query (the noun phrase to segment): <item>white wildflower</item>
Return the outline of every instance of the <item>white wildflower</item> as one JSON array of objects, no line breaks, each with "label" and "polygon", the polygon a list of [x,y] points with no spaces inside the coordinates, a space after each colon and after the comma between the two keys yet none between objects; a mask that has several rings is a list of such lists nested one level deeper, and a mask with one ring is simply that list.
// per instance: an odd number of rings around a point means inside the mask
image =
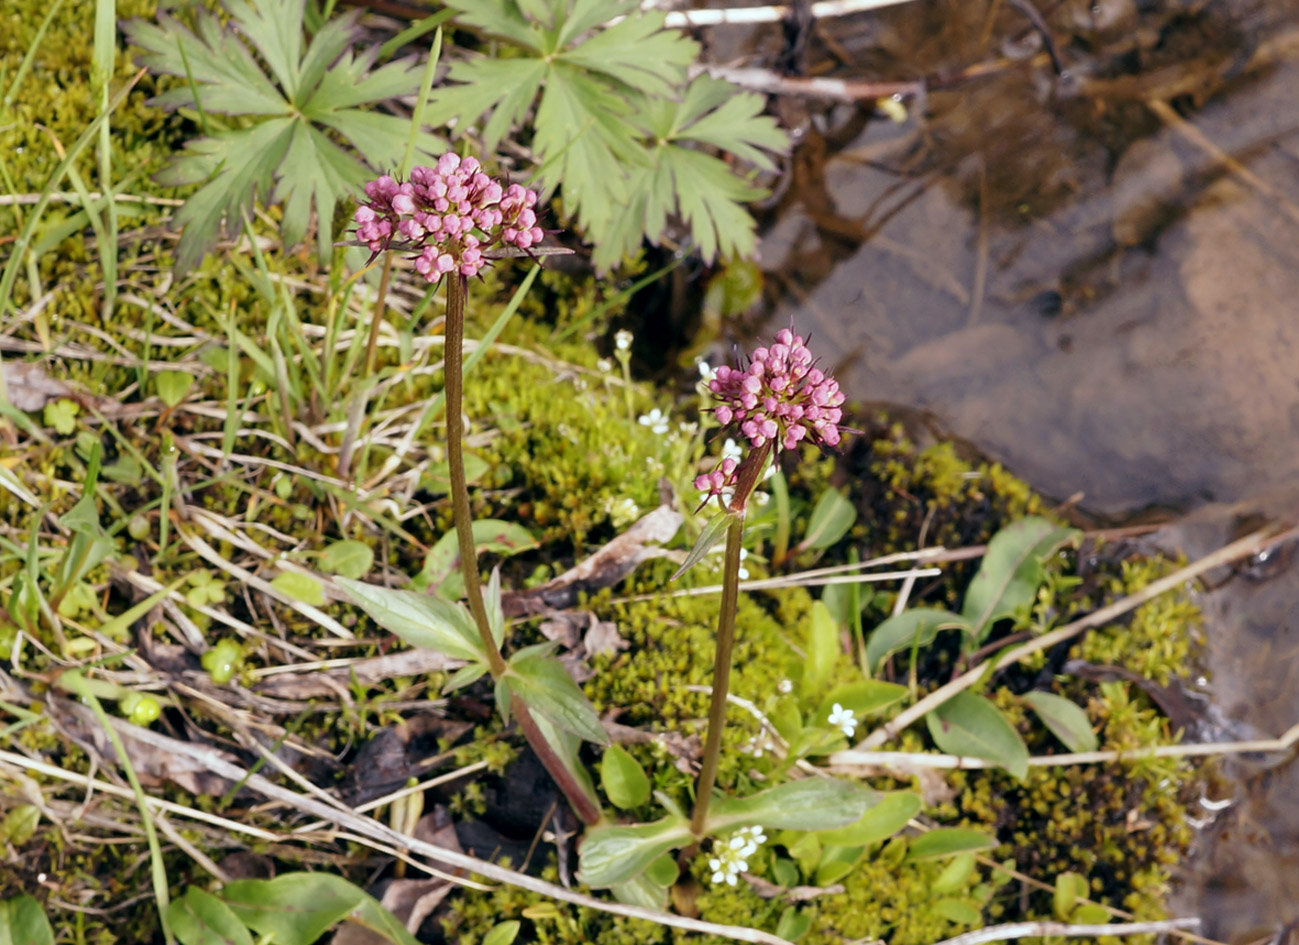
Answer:
[{"label": "white wildflower", "polygon": [[793,685],[791,680],[787,678],[782,678],[777,684],[777,691],[782,694],[788,694],[792,692]]},{"label": "white wildflower", "polygon": [[724,442],[721,451],[721,458],[724,460],[729,458],[739,462],[743,456],[743,451],[737,442],[732,438],[727,438]]},{"label": "white wildflower", "polygon": [[761,828],[756,826],[741,828],[724,843],[714,841],[714,850],[717,855],[709,859],[709,867],[712,871],[712,882],[723,883],[734,886],[739,875],[748,869],[748,860],[767,839]]},{"label": "white wildflower", "polygon": [[858,723],[854,713],[850,710],[843,707],[838,703],[834,703],[827,722],[832,726],[838,727],[847,738],[852,738]]},{"label": "white wildflower", "polygon": [[748,580],[750,573],[746,567],[742,563],[748,556],[748,553],[746,549],[740,549],[740,559],[741,563],[737,571],[737,575],[740,580]]},{"label": "white wildflower", "polygon": [[629,351],[633,338],[632,332],[625,330],[619,330],[615,335],[615,346],[618,351]]},{"label": "white wildflower", "polygon": [[599,358],[596,363],[596,367],[600,372],[607,373],[613,370],[613,362],[607,358]]},{"label": "white wildflower", "polygon": [[713,367],[705,360],[700,359],[697,363],[697,366],[700,376],[702,382],[706,384],[715,378],[717,372],[717,368]]},{"label": "white wildflower", "polygon": [[658,408],[654,408],[648,414],[642,415],[638,418],[638,422],[644,426],[650,427],[655,434],[662,435],[668,432],[669,428],[668,417]]}]

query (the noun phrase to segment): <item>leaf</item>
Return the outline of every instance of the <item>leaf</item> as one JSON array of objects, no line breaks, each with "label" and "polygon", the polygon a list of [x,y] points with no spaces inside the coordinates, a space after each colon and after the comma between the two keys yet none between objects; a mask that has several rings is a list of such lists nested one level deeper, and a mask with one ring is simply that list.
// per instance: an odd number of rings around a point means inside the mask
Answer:
[{"label": "leaf", "polygon": [[852,847],[864,847],[891,837],[906,826],[924,806],[919,795],[912,792],[897,791],[883,794],[860,819],[853,823],[836,829],[817,831],[816,835],[822,844]]},{"label": "leaf", "polygon": [[482,945],[512,945],[520,930],[522,924],[517,920],[509,920],[496,925],[482,938]]},{"label": "leaf", "polygon": [[[463,593],[463,584],[459,582],[459,547],[456,532],[452,530],[443,534],[426,555],[420,579],[423,584],[438,589],[443,596],[458,597]],[[530,531],[520,525],[503,520],[485,519],[473,522],[471,528],[476,552],[509,555],[525,552],[538,546]],[[450,593],[454,582],[454,593]]]},{"label": "leaf", "polygon": [[54,936],[53,931],[38,901],[30,895],[21,895],[11,899],[0,901],[0,945],[54,945]]},{"label": "leaf", "polygon": [[605,887],[628,881],[648,868],[657,858],[671,850],[688,844],[692,839],[688,821],[682,817],[669,816],[653,823],[629,826],[595,827],[587,832],[579,850],[579,881],[593,887]]},{"label": "leaf", "polygon": [[159,373],[155,378],[155,386],[157,393],[167,407],[174,408],[181,402],[192,387],[194,382],[194,376],[185,371],[173,370],[167,370]]},{"label": "leaf", "polygon": [[792,942],[798,940],[810,930],[812,922],[812,916],[809,912],[790,906],[785,909],[779,920],[775,934],[779,938]]},{"label": "leaf", "polygon": [[183,896],[172,900],[167,908],[167,918],[173,932],[183,945],[253,945],[253,940],[245,925],[224,901],[198,887],[190,886]]},{"label": "leaf", "polygon": [[826,720],[836,703],[851,711],[859,718],[878,713],[904,699],[908,693],[907,687],[899,684],[875,680],[864,680],[834,687],[823,699],[817,709],[816,716],[818,720]]},{"label": "leaf", "polygon": [[373,565],[374,555],[372,550],[366,543],[355,540],[341,540],[331,544],[319,555],[318,562],[320,569],[328,573],[352,579],[358,579],[368,572]]},{"label": "leaf", "polygon": [[966,898],[945,897],[934,901],[929,908],[935,914],[951,922],[962,925],[973,926],[977,925],[981,922],[982,914],[980,909],[974,900]]},{"label": "leaf", "polygon": [[709,553],[726,531],[735,513],[726,512],[715,517],[704,527],[691,550],[684,561],[669,580],[675,581],[685,574]]},{"label": "leaf", "polygon": [[981,832],[965,828],[936,828],[910,841],[904,861],[911,862],[988,849],[998,846],[995,838]]},{"label": "leaf", "polygon": [[325,602],[323,587],[317,579],[309,575],[294,571],[283,571],[271,581],[271,587],[287,598],[314,606],[322,606]]},{"label": "leaf", "polygon": [[975,643],[985,640],[995,621],[1005,618],[1019,620],[1025,618],[1044,579],[1043,562],[1065,544],[1075,540],[1080,533],[1076,530],[1057,526],[1044,518],[1028,517],[1012,524],[993,536],[978,572],[967,590],[961,613],[972,629]]},{"label": "leaf", "polygon": [[601,783],[608,798],[614,806],[625,810],[638,807],[648,802],[651,794],[650,782],[640,764],[620,745],[612,744],[605,750],[601,763]]},{"label": "leaf", "polygon": [[798,546],[799,550],[818,550],[832,546],[845,536],[856,520],[857,509],[838,489],[828,488],[820,497],[810,516],[806,534]]},{"label": "leaf", "polygon": [[0,840],[12,844],[15,848],[20,847],[30,840],[39,824],[41,815],[39,808],[32,804],[19,804],[11,809],[0,823]]},{"label": "leaf", "polygon": [[1077,872],[1064,872],[1056,876],[1053,892],[1053,912],[1056,919],[1062,921],[1070,920],[1080,900],[1087,900],[1090,890],[1086,878]]},{"label": "leaf", "polygon": [[474,620],[463,607],[430,595],[382,587],[340,577],[334,580],[379,626],[401,638],[410,645],[432,650],[472,662],[486,662],[486,657]]},{"label": "leaf", "polygon": [[808,635],[801,691],[810,698],[823,690],[830,678],[840,654],[839,627],[822,601],[815,601],[810,610],[808,622]]},{"label": "leaf", "polygon": [[1072,752],[1088,752],[1098,750],[1098,740],[1085,711],[1069,699],[1043,691],[1031,691],[1021,696],[1029,705],[1051,732]]},{"label": "leaf", "polygon": [[559,660],[533,647],[514,653],[509,660],[507,674],[503,679],[508,679],[511,692],[520,696],[531,710],[548,718],[555,726],[596,744],[608,744],[608,737],[595,710]]},{"label": "leaf", "polygon": [[271,880],[253,879],[232,881],[222,889],[221,897],[242,923],[259,933],[270,936],[277,945],[311,945],[333,926],[352,913],[366,895],[363,891],[340,877],[325,873],[296,872],[282,875]]},{"label": "leaf", "polygon": [[743,798],[726,798],[715,801],[710,809],[707,827],[709,833],[718,833],[737,826],[755,825],[778,830],[823,830],[844,826],[859,820],[880,794],[869,788],[836,779],[813,778],[805,780],[788,782]]},{"label": "leaf", "polygon": [[[214,128],[212,137],[191,141],[157,180],[176,186],[204,183],[174,218],[184,229],[176,254],[178,269],[192,268],[222,235],[238,231],[252,214],[254,200],[284,202],[282,229],[287,242],[300,241],[315,217],[320,256],[327,259],[332,250],[332,221],[337,203],[356,194],[367,179],[398,164],[410,137],[409,122],[391,115],[366,112],[362,107],[418,92],[421,72],[410,59],[372,69],[377,49],[358,55],[349,48],[357,31],[358,10],[325,21],[304,49],[302,0],[228,0],[228,22],[201,8],[195,14],[195,30],[162,13],[155,23],[133,19],[122,27],[149,70],[185,79],[151,102],[164,108],[196,107],[205,115],[249,116],[256,120],[250,127]],[[419,153],[431,157],[442,147],[439,139],[421,131],[414,139]],[[355,151],[345,149],[334,136],[350,144]]]},{"label": "leaf", "polygon": [[999,765],[1021,781],[1026,777],[1028,752],[1023,740],[1001,712],[986,698],[964,690],[926,715],[930,733],[938,747],[946,753],[985,759]]},{"label": "leaf", "polygon": [[897,652],[908,651],[916,647],[922,648],[933,642],[939,631],[947,629],[961,629],[968,632],[969,628],[965,618],[945,610],[917,607],[889,617],[871,633],[866,646],[866,660],[871,672],[876,673],[886,658]]}]

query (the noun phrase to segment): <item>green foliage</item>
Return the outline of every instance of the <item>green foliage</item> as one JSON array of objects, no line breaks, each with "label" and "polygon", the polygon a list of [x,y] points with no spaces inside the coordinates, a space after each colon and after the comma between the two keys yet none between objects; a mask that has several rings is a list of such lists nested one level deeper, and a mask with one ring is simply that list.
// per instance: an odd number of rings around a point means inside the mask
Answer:
[{"label": "green foliage", "polygon": [[1020,735],[988,700],[967,690],[960,692],[925,716],[931,736],[940,749],[951,754],[980,758],[994,762],[1021,780],[1027,775],[1028,751]]},{"label": "green foliage", "polygon": [[486,148],[493,151],[507,135],[524,126],[535,104],[532,145],[541,163],[537,176],[544,185],[561,189],[566,209],[581,223],[594,245],[593,260],[604,271],[638,248],[643,238],[662,243],[672,217],[684,218],[704,258],[752,253],[755,243],[752,221],[741,205],[763,193],[699,146],[727,151],[753,167],[772,168],[767,152],[784,151],[789,142],[772,120],[761,116],[762,98],[705,76],[686,82],[686,69],[695,61],[698,45],[676,32],[663,29],[663,13],[642,11],[636,0],[452,0],[461,23],[514,46],[509,56],[472,58],[454,63],[448,77],[457,84],[436,90],[432,115],[463,127],[479,124]]},{"label": "green foliage", "polygon": [[[409,120],[360,107],[418,92],[420,74],[409,60],[373,67],[377,49],[359,53],[351,48],[360,10],[326,22],[303,47],[303,0],[225,0],[228,21],[199,8],[194,31],[173,17],[160,13],[156,24],[137,19],[124,26],[131,41],[143,50],[139,60],[153,71],[186,80],[151,101],[165,108],[197,107],[206,127],[205,136],[189,142],[157,180],[176,188],[201,184],[174,219],[185,229],[176,254],[176,268],[191,270],[221,235],[237,232],[252,215],[254,201],[283,203],[283,236],[289,246],[302,241],[315,210],[319,255],[326,260],[332,252],[334,210],[339,200],[354,197],[378,169],[391,170],[399,165],[412,134]],[[433,156],[442,142],[422,132],[415,137],[419,153]],[[360,157],[336,143],[335,136],[351,144]],[[224,114],[235,120],[220,124],[213,114]]]},{"label": "green foliage", "polygon": [[53,931],[39,903],[31,895],[22,895],[10,900],[0,901],[0,945],[53,945],[54,941]]}]

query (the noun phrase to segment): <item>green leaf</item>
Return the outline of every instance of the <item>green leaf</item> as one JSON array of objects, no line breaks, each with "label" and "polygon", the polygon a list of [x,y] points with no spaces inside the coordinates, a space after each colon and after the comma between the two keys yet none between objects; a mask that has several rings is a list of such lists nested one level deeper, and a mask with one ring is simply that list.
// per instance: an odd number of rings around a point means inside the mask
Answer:
[{"label": "green leaf", "polygon": [[775,933],[777,937],[790,941],[796,941],[803,937],[811,928],[812,920],[812,914],[789,905],[782,913]]},{"label": "green leaf", "polygon": [[318,561],[320,569],[328,573],[352,579],[358,579],[368,572],[373,565],[374,555],[370,546],[363,542],[355,540],[342,540],[333,543],[320,554]]},{"label": "green leaf", "polygon": [[743,798],[724,798],[716,800],[711,807],[707,827],[709,833],[717,833],[741,826],[758,825],[769,829],[808,830],[827,830],[856,822],[878,798],[880,793],[863,786],[831,778],[812,778],[805,780],[788,782]]},{"label": "green leaf", "polygon": [[293,571],[283,571],[271,581],[271,587],[281,594],[288,598],[317,607],[325,603],[324,591],[320,582],[312,576]]},{"label": "green leaf", "polygon": [[53,931],[38,901],[30,895],[21,895],[11,899],[0,901],[0,945],[54,945],[54,936]]},{"label": "green leaf", "polygon": [[1079,901],[1088,899],[1090,890],[1086,878],[1077,872],[1065,872],[1057,875],[1053,892],[1053,910],[1055,918],[1061,921],[1070,921]]},{"label": "green leaf", "polygon": [[159,373],[155,378],[155,387],[158,395],[167,407],[174,408],[183,400],[193,386],[194,378],[189,372],[176,370],[167,370]]},{"label": "green leaf", "polygon": [[477,629],[470,614],[461,606],[431,595],[382,587],[340,577],[334,580],[379,626],[401,638],[410,645],[440,652],[452,657],[474,662],[485,662],[486,658]]},{"label": "green leaf", "polygon": [[967,852],[956,854],[930,886],[930,891],[939,894],[953,893],[961,889],[974,872],[976,861],[973,853]]},{"label": "green leaf", "polygon": [[864,680],[834,687],[824,698],[817,709],[816,716],[818,721],[825,721],[836,703],[851,711],[859,718],[878,713],[904,699],[908,693],[907,687],[899,684],[875,680]]},{"label": "green leaf", "polygon": [[470,685],[486,674],[490,668],[484,663],[476,662],[462,667],[449,677],[442,690],[444,694],[448,694],[456,690]]},{"label": "green leaf", "polygon": [[669,816],[653,823],[630,826],[595,827],[587,832],[579,851],[579,881],[593,887],[607,887],[630,880],[648,868],[656,859],[673,849],[684,846],[692,840],[688,821],[681,817]]},{"label": "green leaf", "polygon": [[916,647],[922,648],[933,642],[940,630],[959,629],[968,632],[970,628],[964,618],[948,611],[928,608],[911,608],[888,618],[871,633],[866,645],[866,660],[871,672],[876,673],[884,661],[893,654],[902,651],[908,651]]},{"label": "green leaf", "polygon": [[963,828],[937,828],[911,840],[906,852],[905,861],[912,862],[989,849],[997,846],[997,841],[992,837],[979,831]]},{"label": "green leaf", "polygon": [[1085,711],[1069,699],[1043,691],[1030,691],[1022,696],[1051,732],[1072,752],[1088,752],[1098,750],[1098,740]]},{"label": "green leaf", "polygon": [[810,516],[806,534],[798,546],[798,550],[815,550],[827,548],[837,543],[849,530],[856,520],[857,509],[838,489],[828,488],[820,497]]},{"label": "green leaf", "polygon": [[808,635],[801,689],[805,697],[813,697],[822,691],[828,682],[840,655],[839,627],[823,602],[815,600],[810,610],[808,622]]},{"label": "green leaf", "polygon": [[287,873],[271,880],[253,879],[232,881],[222,889],[221,897],[242,923],[259,933],[270,936],[277,945],[311,945],[333,926],[352,913],[365,897],[365,892],[340,877],[326,873]]},{"label": "green leaf", "polygon": [[919,795],[912,792],[899,791],[884,793],[859,820],[848,825],[831,830],[819,830],[816,835],[823,845],[834,845],[852,847],[864,847],[891,837],[906,826],[922,809],[923,803]]},{"label": "green leaf", "polygon": [[1022,738],[1001,712],[986,698],[964,690],[926,715],[926,720],[932,737],[940,749],[946,753],[985,759],[999,765],[1020,780],[1026,778],[1028,753]]},{"label": "green leaf", "polygon": [[[665,16],[661,11],[628,16],[617,23],[590,34],[589,38],[561,54],[563,61],[629,86],[649,95],[667,98],[675,97],[677,85],[685,78],[685,70],[694,63],[700,46],[679,32],[663,30]],[[577,33],[572,24],[568,24],[561,42]]]},{"label": "green leaf", "polygon": [[676,581],[693,567],[715,547],[726,531],[732,519],[734,513],[724,512],[711,520],[703,529],[685,560],[671,577],[670,581]]},{"label": "green leaf", "polygon": [[39,808],[32,804],[19,804],[10,810],[0,824],[0,840],[7,842],[16,848],[20,847],[30,840],[39,824],[41,815]]},{"label": "green leaf", "polygon": [[227,904],[217,897],[195,886],[190,886],[183,896],[172,900],[167,908],[167,918],[173,932],[183,945],[253,945],[253,940],[244,924]]},{"label": "green leaf", "polygon": [[[177,268],[192,268],[221,235],[238,231],[252,214],[254,200],[284,202],[282,226],[286,241],[299,241],[315,216],[321,258],[332,253],[332,213],[340,200],[353,197],[368,178],[398,164],[410,137],[409,122],[391,115],[367,112],[360,107],[418,93],[421,71],[413,60],[393,61],[373,70],[375,50],[359,55],[349,48],[358,31],[359,10],[325,21],[304,49],[302,0],[228,0],[228,23],[201,8],[195,15],[195,31],[164,14],[154,23],[134,19],[122,27],[148,69],[184,79],[151,103],[166,108],[196,107],[203,115],[224,114],[261,119],[248,127],[222,128],[211,122],[213,137],[191,141],[157,180],[176,186],[205,182],[174,218],[184,229],[177,251]],[[434,156],[442,145],[434,136],[421,132],[414,140],[421,155]],[[347,141],[358,153],[346,151],[334,137]]]},{"label": "green leaf", "polygon": [[648,802],[651,794],[651,786],[648,778],[639,763],[621,745],[611,744],[605,751],[601,764],[601,783],[612,805],[624,810],[638,807]]},{"label": "green leaf", "polygon": [[933,913],[954,923],[969,926],[978,925],[982,919],[981,910],[973,900],[966,898],[945,897],[934,901],[929,908]]},{"label": "green leaf", "polygon": [[608,744],[608,737],[595,710],[559,660],[534,648],[528,648],[511,655],[506,676],[511,692],[520,696],[532,711],[545,716],[558,728],[597,744]]},{"label": "green leaf", "polygon": [[509,920],[496,925],[482,938],[482,945],[512,945],[520,930],[522,924],[517,920]]},{"label": "green leaf", "polygon": [[[443,534],[426,555],[420,578],[422,584],[438,589],[443,596],[457,597],[464,592],[458,573],[460,564],[458,539],[453,529]],[[521,525],[502,520],[484,519],[472,523],[471,530],[476,552],[509,555],[521,553],[537,547],[537,543],[529,531]],[[455,593],[451,593],[453,584]]]},{"label": "green leaf", "polygon": [[985,639],[996,621],[1005,618],[1020,620],[1026,617],[1044,578],[1043,563],[1064,545],[1075,540],[1080,533],[1076,530],[1058,526],[1041,517],[1028,517],[1012,524],[996,534],[991,540],[979,570],[966,592],[962,615],[971,627],[974,641],[978,643]]}]

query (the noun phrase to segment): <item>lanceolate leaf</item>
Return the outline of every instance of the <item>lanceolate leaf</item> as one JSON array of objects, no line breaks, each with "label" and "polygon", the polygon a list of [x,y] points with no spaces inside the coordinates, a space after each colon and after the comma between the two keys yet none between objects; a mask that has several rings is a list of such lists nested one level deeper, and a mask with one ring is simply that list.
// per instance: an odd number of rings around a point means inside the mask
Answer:
[{"label": "lanceolate leaf", "polygon": [[1071,752],[1087,752],[1097,750],[1098,739],[1084,710],[1069,699],[1043,691],[1032,691],[1024,694],[1023,698],[1048,728]]},{"label": "lanceolate leaf", "polygon": [[432,650],[471,662],[486,661],[478,632],[472,618],[463,607],[432,595],[383,587],[340,577],[334,580],[380,626],[414,646]]},{"label": "lanceolate leaf", "polygon": [[589,886],[604,887],[626,882],[642,872],[661,855],[690,841],[691,835],[688,821],[681,817],[670,816],[653,823],[627,826],[597,827],[587,832],[580,847],[579,880]]},{"label": "lanceolate leaf", "polygon": [[924,647],[933,641],[940,630],[958,628],[968,631],[968,626],[961,616],[947,611],[928,608],[911,608],[887,619],[874,630],[867,641],[866,652],[867,663],[872,673],[876,673],[884,660],[894,653]]},{"label": "lanceolate leaf", "polygon": [[836,779],[810,778],[805,780],[788,782],[743,798],[724,798],[713,803],[708,820],[708,831],[712,833],[747,825],[758,825],[769,829],[806,830],[822,830],[845,826],[858,820],[882,795],[864,786]]},{"label": "lanceolate leaf", "polygon": [[607,744],[608,737],[595,711],[559,660],[548,653],[530,648],[516,652],[510,659],[508,672],[504,679],[508,679],[511,693],[522,697],[529,709],[548,718],[556,727],[598,744]]},{"label": "lanceolate leaf", "polygon": [[985,759],[999,765],[1021,780],[1027,776],[1028,751],[1021,737],[996,707],[984,697],[964,690],[925,716],[931,735],[940,749],[947,753]]},{"label": "lanceolate leaf", "polygon": [[983,642],[996,620],[1006,618],[1019,619],[1027,615],[1044,577],[1043,562],[1065,544],[1076,539],[1077,530],[1058,526],[1041,517],[1029,517],[1016,522],[996,534],[991,540],[979,570],[966,592],[962,614],[972,628],[975,642]]},{"label": "lanceolate leaf", "polygon": [[184,895],[171,901],[167,910],[167,917],[173,932],[182,945],[253,945],[253,940],[245,925],[222,900],[196,886],[190,886]]}]

